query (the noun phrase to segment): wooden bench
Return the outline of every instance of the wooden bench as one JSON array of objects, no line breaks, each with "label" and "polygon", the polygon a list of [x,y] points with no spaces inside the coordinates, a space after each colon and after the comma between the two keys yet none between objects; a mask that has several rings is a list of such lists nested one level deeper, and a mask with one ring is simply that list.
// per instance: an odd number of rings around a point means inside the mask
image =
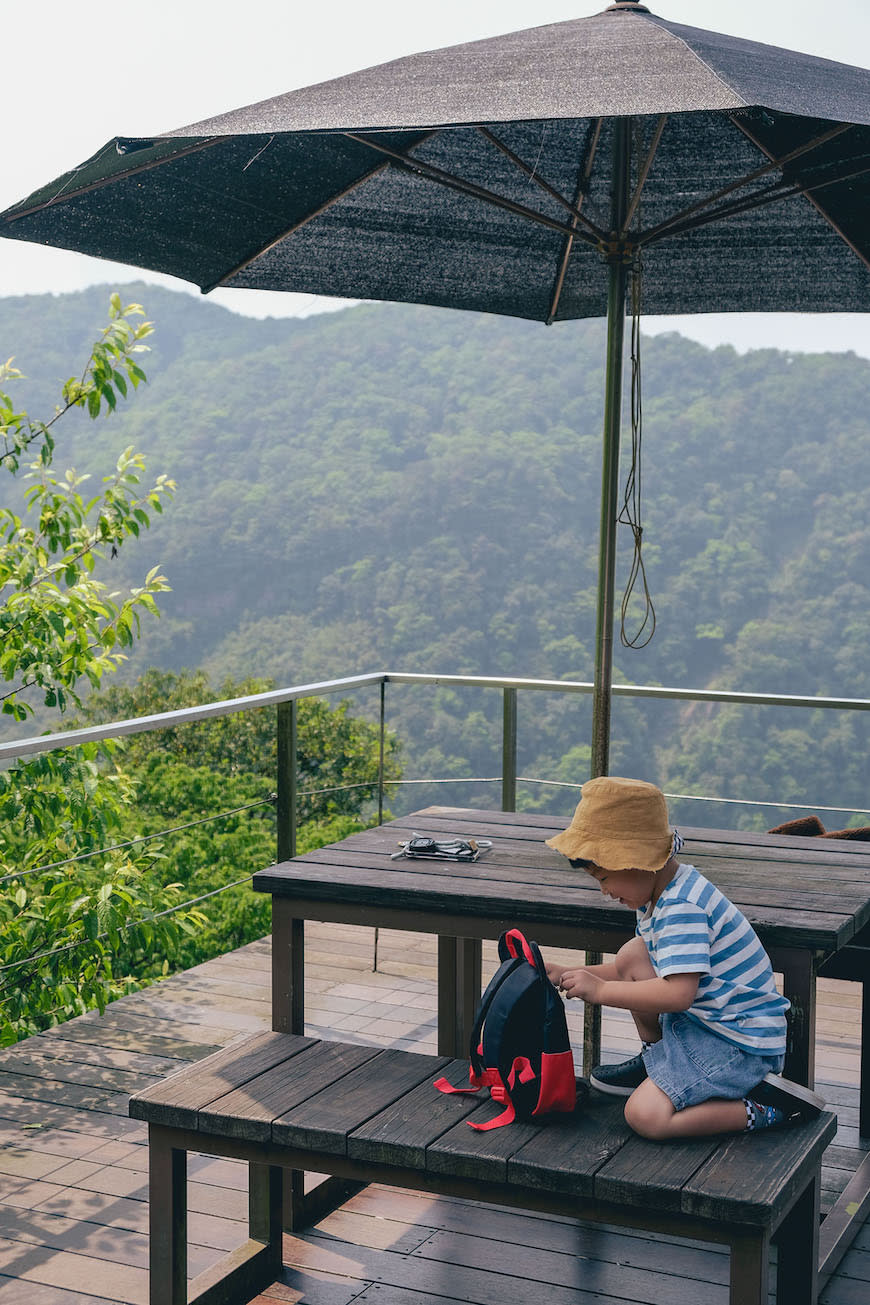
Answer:
[{"label": "wooden bench", "polygon": [[486,1099],[438,1094],[431,1083],[443,1073],[455,1085],[467,1084],[467,1061],[268,1032],[243,1040],[133,1096],[129,1114],[149,1123],[151,1305],[187,1305],[186,1154],[191,1152],[244,1159],[250,1163],[249,1242],[192,1283],[190,1301],[200,1305],[248,1301],[281,1274],[283,1171],[305,1170],[358,1182],[374,1182],[726,1244],[731,1248],[731,1305],[759,1305],[767,1301],[771,1237],[778,1235],[777,1300],[781,1305],[812,1305],[816,1298],[821,1156],[837,1127],[833,1114],[788,1131],[660,1144],[634,1136],[623,1120],[623,1101],[592,1093],[574,1114],[482,1133],[465,1126],[467,1117],[489,1118],[501,1108]]}]

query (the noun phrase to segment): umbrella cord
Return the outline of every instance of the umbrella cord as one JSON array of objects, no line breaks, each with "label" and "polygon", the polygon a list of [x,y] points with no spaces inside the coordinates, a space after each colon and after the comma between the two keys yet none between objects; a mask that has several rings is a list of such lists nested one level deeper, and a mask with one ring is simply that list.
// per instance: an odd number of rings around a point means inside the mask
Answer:
[{"label": "umbrella cord", "polygon": [[[621,604],[620,641],[625,648],[641,649],[649,644],[655,632],[656,614],[649,588],[642,552],[643,540],[642,509],[642,398],[640,324],[642,306],[642,254],[638,249],[631,270],[631,463],[626,482],[623,504],[618,517],[619,523],[630,526],[633,537],[633,557]],[[629,635],[626,628],[630,603],[639,582],[642,588],[642,617],[634,633]]]}]

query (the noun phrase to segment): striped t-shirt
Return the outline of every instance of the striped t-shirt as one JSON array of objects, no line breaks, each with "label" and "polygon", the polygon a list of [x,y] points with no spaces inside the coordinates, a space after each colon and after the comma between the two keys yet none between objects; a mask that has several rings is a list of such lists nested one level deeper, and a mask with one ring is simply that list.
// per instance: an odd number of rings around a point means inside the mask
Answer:
[{"label": "striped t-shirt", "polygon": [[670,884],[665,888],[652,910],[648,906],[637,912],[637,933],[646,944],[657,977],[686,973],[701,973],[696,997],[688,1012],[715,1033],[753,1052],[775,1056],[786,1053],[786,1012],[790,1003],[776,991],[770,960],[750,924],[736,906],[691,865],[681,864]]}]

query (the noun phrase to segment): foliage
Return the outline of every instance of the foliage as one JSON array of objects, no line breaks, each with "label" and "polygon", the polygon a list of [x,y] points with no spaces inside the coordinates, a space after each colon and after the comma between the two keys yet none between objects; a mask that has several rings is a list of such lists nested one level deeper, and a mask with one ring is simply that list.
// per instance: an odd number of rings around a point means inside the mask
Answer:
[{"label": "foliage", "polygon": [[[169,588],[157,568],[128,592],[112,591],[104,578],[125,543],[145,529],[175,485],[161,475],[150,488],[141,489],[142,456],[127,447],[99,493],[86,498],[84,477],[71,470],[59,479],[53,472],[56,421],[76,408],[93,418],[114,411],[118,400],[146,379],[137,359],[151,324],[132,322],[143,310],[112,295],[109,321],[80,376],[62,386],[63,402],[49,422],[36,421],[0,392],[0,466],[14,477],[23,469],[29,484],[22,513],[0,508],[0,672],[8,688],[0,697],[3,712],[19,722],[34,715],[35,701],[58,729],[70,704],[81,704],[81,682],[96,685],[120,664],[139,632],[141,612],[156,612],[156,595]],[[3,1045],[95,1005],[99,1007],[131,986],[136,968],[146,954],[170,955],[180,938],[200,922],[197,912],[175,910],[181,901],[178,884],[164,885],[157,854],[144,858],[108,848],[120,827],[131,789],[121,773],[99,766],[95,748],[90,745],[39,754],[0,772],[0,1039]],[[3,384],[21,378],[11,362],[2,371]]]},{"label": "foliage", "polygon": [[[161,316],[159,379],[119,421],[80,431],[82,466],[148,440],[195,495],[196,510],[157,521],[143,547],[158,550],[174,578],[159,626],[147,629],[132,676],[149,664],[205,666],[213,681],[255,673],[285,685],[389,667],[418,671],[592,679],[605,341],[600,322],[533,323],[409,306],[363,305],[301,319],[253,321],[183,295],[154,290]],[[708,349],[670,333],[644,340],[644,553],[658,617],[656,637],[642,653],[615,647],[615,678],[641,684],[870,698],[870,534],[865,503],[870,473],[870,361],[849,355]],[[670,791],[848,805],[868,801],[866,712],[846,730],[841,712],[807,713],[774,726],[771,712],[614,700],[613,768],[656,779]],[[501,703],[498,691],[388,686],[388,720],[404,741],[405,772],[413,778],[499,774]],[[538,693],[520,696],[520,774],[584,780],[589,706]],[[497,802],[497,787],[403,788],[394,804]],[[0,301],[0,323],[47,342],[43,302]],[[520,787],[521,799],[568,814],[577,795]],[[56,308],[72,332],[91,301],[86,294],[59,298]],[[726,823],[738,818],[723,807],[688,808],[679,818]],[[627,574],[631,540],[619,538],[617,595]],[[738,819],[764,824],[769,817],[746,811]]]},{"label": "foliage", "polygon": [[[262,936],[269,931],[269,901],[251,891],[248,876],[274,861],[277,841],[274,801],[277,765],[275,708],[261,708],[161,730],[130,734],[117,755],[124,776],[137,795],[124,820],[125,838],[147,837],[167,831],[158,844],[187,898],[213,893],[202,905],[203,927],[181,942],[176,964],[188,966]],[[298,706],[297,745],[299,804],[298,850],[309,850],[368,826],[376,816],[379,775],[379,730],[374,724],[349,714],[347,701],[331,708],[321,699],[303,699]],[[267,692],[275,685],[254,678],[213,686],[203,671],[164,672],[152,667],[134,685],[116,685],[90,698],[81,716],[88,724],[128,719]],[[399,775],[397,739],[387,730],[384,749],[384,774],[387,788]],[[143,972],[159,973],[159,961],[153,961]]]}]

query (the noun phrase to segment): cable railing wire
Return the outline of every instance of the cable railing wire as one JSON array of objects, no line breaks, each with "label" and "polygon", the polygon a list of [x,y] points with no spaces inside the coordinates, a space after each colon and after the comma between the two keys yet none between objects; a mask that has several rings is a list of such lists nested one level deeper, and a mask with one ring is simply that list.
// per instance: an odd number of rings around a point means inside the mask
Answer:
[{"label": "cable railing wire", "polygon": [[31,867],[0,877],[0,884],[25,877],[33,874],[47,872],[61,867],[162,838],[170,834],[179,832],[266,805],[274,805],[275,797],[274,793],[268,798],[207,817],[202,818],[147,835],[140,836],[126,841],[39,866]]},{"label": "cable railing wire", "polygon": [[[26,868],[0,877],[0,884],[23,878],[30,875],[47,872],[51,870],[151,841],[267,805],[275,805],[278,795],[272,792],[269,797],[222,812],[136,838],[39,866]],[[337,786],[313,790],[300,790],[298,796],[309,797],[373,787],[374,781]]]},{"label": "cable railing wire", "polygon": [[[118,932],[129,930],[175,913],[251,881],[253,873],[228,884],[154,913],[131,921],[124,922],[119,928]],[[93,939],[88,937],[80,938],[56,948],[0,965],[0,974],[26,966],[102,940],[110,935],[105,930]],[[11,986],[12,981],[0,984],[0,992]]]},{"label": "cable railing wire", "polygon": [[[832,806],[815,803],[802,803],[790,801],[769,801],[754,799],[665,792],[665,797],[670,800],[682,800],[764,808],[787,809],[844,814],[870,814],[870,810],[853,807]],[[477,776],[401,779],[390,781],[397,786],[410,785],[436,785],[501,783],[502,775],[481,777]],[[560,781],[517,775],[517,782],[579,791],[583,786],[581,782]]]}]

